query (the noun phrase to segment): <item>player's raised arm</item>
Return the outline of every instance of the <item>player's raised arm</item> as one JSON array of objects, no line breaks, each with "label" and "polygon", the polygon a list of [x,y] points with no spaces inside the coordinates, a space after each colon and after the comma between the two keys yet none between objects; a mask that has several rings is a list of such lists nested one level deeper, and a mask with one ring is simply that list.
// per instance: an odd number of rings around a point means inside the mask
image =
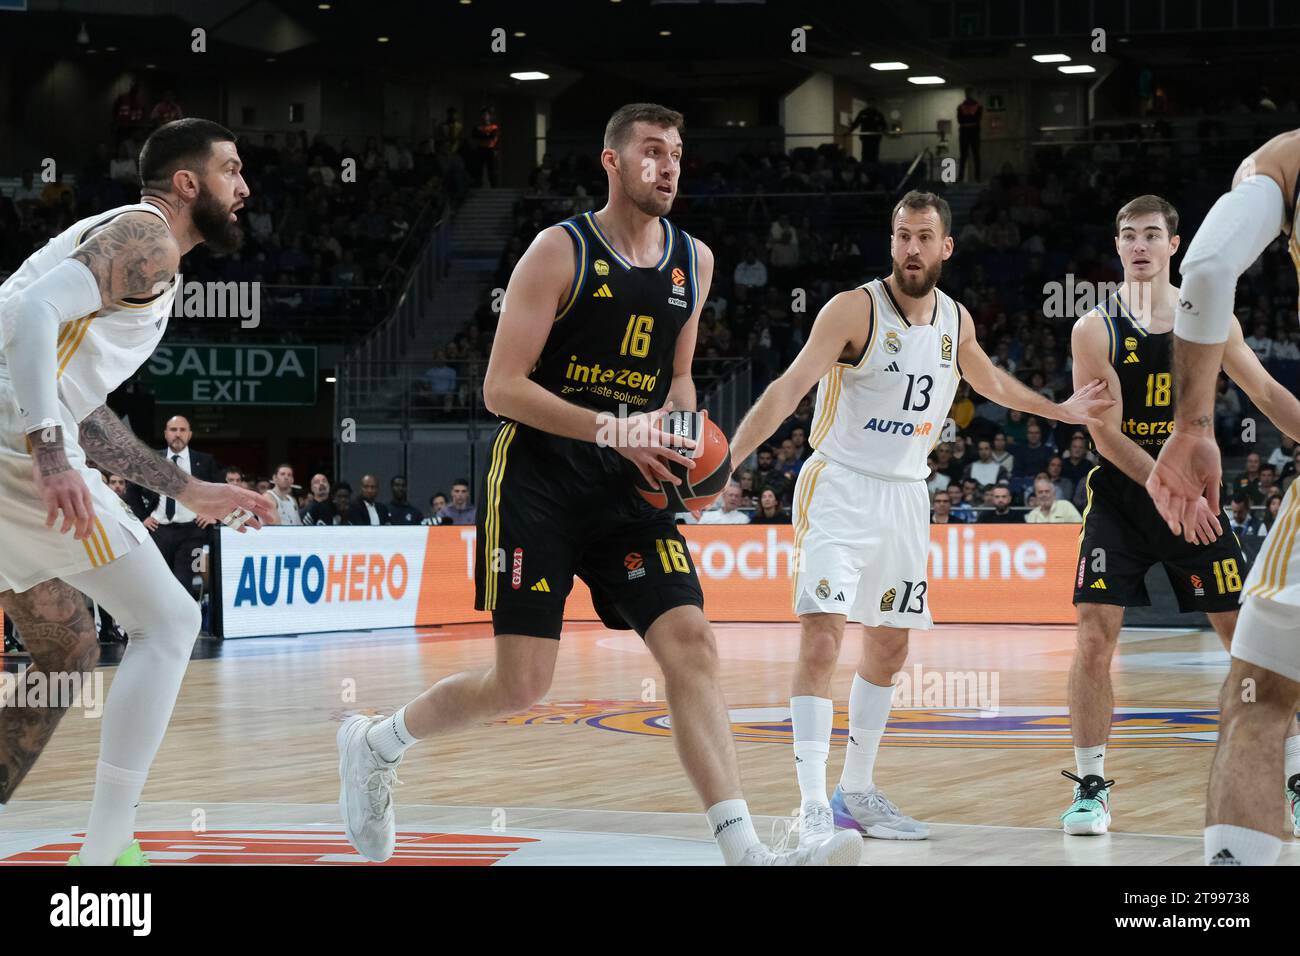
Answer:
[{"label": "player's raised arm", "polygon": [[858,289],[837,293],[823,306],[814,322],[807,341],[787,370],[767,387],[760,398],[742,420],[731,441],[732,463],[737,465],[746,460],[759,444],[773,434],[780,425],[796,408],[800,399],[850,350],[855,342],[864,345],[871,318],[871,297]]},{"label": "player's raised arm", "polygon": [[693,313],[678,335],[673,362],[673,375],[666,402],[677,410],[695,410],[697,406],[696,392],[692,374],[693,364],[697,341],[700,316],[710,289],[714,265],[714,257],[710,248],[702,242],[692,237],[696,252],[698,265],[699,287],[696,293]]},{"label": "player's raised arm", "polygon": [[[1121,395],[1122,391],[1118,376],[1107,359],[1108,341],[1103,320],[1097,312],[1090,312],[1077,320],[1072,330],[1071,343],[1074,388],[1080,389],[1099,379],[1111,395]],[[1152,456],[1123,432],[1123,406],[1118,402],[1096,413],[1097,422],[1089,427],[1089,431],[1097,450],[1128,477],[1139,484],[1144,484],[1155,462]]]},{"label": "player's raised arm", "polygon": [[1105,382],[1099,378],[1092,380],[1077,390],[1065,403],[1054,403],[993,364],[978,342],[973,320],[965,307],[959,305],[961,326],[958,356],[962,375],[979,394],[998,405],[1055,420],[1092,426],[1099,423],[1098,414],[1116,403],[1105,394]]},{"label": "player's raised arm", "polygon": [[1274,425],[1294,440],[1300,441],[1300,400],[1271,376],[1250,347],[1246,345],[1240,324],[1234,318],[1224,352],[1223,366],[1230,379],[1237,384]]}]

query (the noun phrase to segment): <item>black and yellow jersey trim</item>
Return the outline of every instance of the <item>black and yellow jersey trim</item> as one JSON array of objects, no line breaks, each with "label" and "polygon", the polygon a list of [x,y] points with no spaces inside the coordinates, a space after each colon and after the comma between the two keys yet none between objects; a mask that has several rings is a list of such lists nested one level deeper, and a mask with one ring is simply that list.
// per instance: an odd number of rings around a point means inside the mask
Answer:
[{"label": "black and yellow jersey trim", "polygon": [[[624,257],[615,250],[612,244],[604,234],[592,212],[586,212],[582,215],[594,234],[614,259],[626,270],[630,270],[635,267]],[[660,222],[663,233],[663,253],[660,260],[653,268],[660,271],[670,260],[674,247],[674,231],[668,222],[661,217]]]},{"label": "black and yellow jersey trim", "polygon": [[572,235],[576,244],[574,249],[575,265],[573,284],[568,298],[565,304],[556,315],[555,321],[562,319],[570,310],[579,297],[586,278],[587,248],[587,242],[581,231],[572,223],[566,220],[558,224]]}]

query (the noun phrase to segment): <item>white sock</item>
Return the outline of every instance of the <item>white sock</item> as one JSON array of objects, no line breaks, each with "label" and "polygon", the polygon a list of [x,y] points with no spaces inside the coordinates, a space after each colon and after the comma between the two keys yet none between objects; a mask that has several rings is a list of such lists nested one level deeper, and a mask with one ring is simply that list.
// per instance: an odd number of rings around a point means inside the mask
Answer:
[{"label": "white sock", "polygon": [[826,790],[826,770],[833,715],[831,699],[809,696],[791,697],[792,724],[796,770],[801,796],[801,803],[814,802],[828,805]]},{"label": "white sock", "polygon": [[1218,824],[1207,827],[1204,832],[1205,857],[1206,865],[1233,865],[1270,866],[1275,864],[1279,858],[1282,840],[1271,834],[1242,827]]},{"label": "white sock", "polygon": [[1085,747],[1074,747],[1074,751],[1078,776],[1082,778],[1092,775],[1104,777],[1104,764],[1106,743],[1097,746]]},{"label": "white sock", "polygon": [[405,705],[393,715],[382,721],[373,724],[367,731],[366,738],[373,751],[384,761],[391,763],[399,759],[407,749],[418,741],[407,729],[404,719]]},{"label": "white sock", "polygon": [[894,687],[874,685],[855,673],[849,700],[849,713],[850,733],[840,785],[845,792],[862,792],[872,787],[874,763],[891,707]]},{"label": "white sock", "polygon": [[131,637],[103,707],[98,773],[82,859],[88,865],[111,865],[134,839],[136,807],[151,764],[164,737],[201,624],[201,614],[191,594],[179,583],[152,541],[147,541],[108,564],[63,578],[107,610]]},{"label": "white sock", "polygon": [[131,771],[98,761],[94,793],[87,835],[79,854],[83,864],[89,866],[111,866],[134,839],[136,811],[147,776],[147,771]]},{"label": "white sock", "polygon": [[1289,782],[1292,776],[1300,773],[1300,736],[1292,736],[1285,739],[1285,775],[1284,786]]},{"label": "white sock", "polygon": [[742,799],[734,799],[719,802],[708,809],[707,816],[712,831],[722,853],[726,865],[737,865],[751,847],[760,843],[747,807],[746,801]]}]

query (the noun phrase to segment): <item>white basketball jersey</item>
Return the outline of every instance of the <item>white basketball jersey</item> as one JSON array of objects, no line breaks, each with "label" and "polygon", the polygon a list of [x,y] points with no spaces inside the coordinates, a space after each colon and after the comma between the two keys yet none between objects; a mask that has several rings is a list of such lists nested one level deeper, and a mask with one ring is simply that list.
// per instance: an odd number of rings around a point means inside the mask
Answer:
[{"label": "white basketball jersey", "polygon": [[826,457],[856,471],[884,479],[902,481],[925,480],[928,476],[927,456],[941,435],[960,379],[957,357],[961,316],[956,302],[936,287],[934,311],[927,325],[912,325],[903,316],[884,281],[878,279],[861,286],[871,298],[871,314],[865,351],[856,364],[838,363],[820,380],[809,443]]},{"label": "white basketball jersey", "polygon": [[[131,376],[150,358],[164,333],[179,286],[176,276],[167,289],[149,300],[121,300],[103,305],[98,311],[61,324],[58,337],[59,397],[79,421],[107,401],[107,396]],[[79,221],[33,254],[0,287],[0,345],[8,342],[13,330],[7,326],[14,319],[6,307],[6,300],[68,257],[88,236],[89,231],[127,212],[145,212],[167,220],[157,206],[143,202],[120,207]],[[7,360],[0,348],[0,368]]]}]

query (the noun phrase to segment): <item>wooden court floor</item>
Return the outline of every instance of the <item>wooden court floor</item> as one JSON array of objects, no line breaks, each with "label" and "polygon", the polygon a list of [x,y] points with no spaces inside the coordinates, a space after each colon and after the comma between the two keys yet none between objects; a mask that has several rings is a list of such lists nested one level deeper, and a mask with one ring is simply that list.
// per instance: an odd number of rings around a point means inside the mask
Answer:
[{"label": "wooden court floor", "polygon": [[[1059,771],[1074,768],[1064,696],[1074,631],[1068,627],[949,626],[913,636],[903,685],[877,763],[876,780],[906,813],[931,823],[932,839],[914,844],[867,840],[866,864],[1199,864],[1205,788],[1217,727],[1216,699],[1228,658],[1211,631],[1125,630],[1113,665],[1117,715],[1105,765],[1114,780],[1112,833],[1099,837],[1066,837],[1057,827],[1072,790]],[[416,746],[401,765],[396,796],[401,842],[393,864],[641,863],[675,865],[718,862],[701,813],[675,757],[659,671],[637,636],[588,624],[566,626],[553,688],[543,703],[524,715]],[[389,713],[446,673],[491,662],[493,642],[485,625],[468,626],[226,641],[208,658],[193,660],[169,731],[146,788],[140,818],[146,848],[159,863],[360,863],[340,835],[334,732],[351,713]],[[724,681],[749,805],[765,838],[798,804],[789,731],[788,688],[799,639],[796,624],[717,625]],[[0,820],[0,862],[61,863],[76,847],[92,789],[100,723],[73,710]],[[847,697],[858,647],[850,631],[835,680],[836,732],[828,777],[833,787],[842,761]],[[1286,830],[1280,779],[1277,824],[1288,840],[1282,863],[1300,862]]]}]

